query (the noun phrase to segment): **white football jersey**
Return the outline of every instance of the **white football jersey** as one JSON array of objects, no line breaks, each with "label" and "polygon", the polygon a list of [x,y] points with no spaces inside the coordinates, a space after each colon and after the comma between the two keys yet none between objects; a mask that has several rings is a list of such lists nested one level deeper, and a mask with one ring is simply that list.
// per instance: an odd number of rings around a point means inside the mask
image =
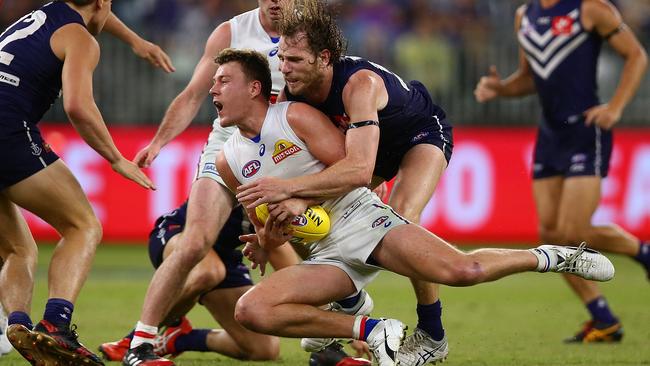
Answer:
[{"label": "white football jersey", "polygon": [[269,62],[272,78],[272,93],[277,95],[284,86],[284,81],[283,76],[279,70],[279,58],[277,57],[279,42],[279,37],[273,38],[264,30],[260,22],[259,15],[259,8],[257,8],[236,16],[230,19],[231,33],[231,40],[230,47],[240,49],[253,49],[261,53],[266,56]]},{"label": "white football jersey", "polygon": [[[228,164],[238,181],[243,184],[251,182],[265,176],[271,176],[285,179],[317,173],[323,170],[326,166],[312,155],[308,150],[306,145],[295,133],[289,125],[286,116],[287,110],[291,102],[284,102],[270,105],[259,136],[253,139],[242,136],[238,128],[224,144],[223,151]],[[335,205],[345,205],[362,195],[370,192],[366,188],[358,188],[342,197],[324,202],[323,206],[327,211]]]}]

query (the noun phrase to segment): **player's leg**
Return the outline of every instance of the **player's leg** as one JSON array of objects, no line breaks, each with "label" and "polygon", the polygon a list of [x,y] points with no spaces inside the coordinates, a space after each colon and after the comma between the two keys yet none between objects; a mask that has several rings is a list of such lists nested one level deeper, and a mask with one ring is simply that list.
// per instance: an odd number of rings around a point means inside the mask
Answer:
[{"label": "player's leg", "polygon": [[[501,249],[481,249],[466,253],[461,251],[419,226],[410,224],[398,226],[389,231],[374,250],[372,256],[382,267],[407,277],[454,286],[469,286],[484,282],[493,281],[506,276],[527,271],[552,272],[565,272],[570,269],[578,272],[571,272],[588,278],[605,281],[613,277],[613,267],[607,258],[596,252],[585,251],[581,248],[572,249],[555,246],[543,246],[529,250]],[[574,266],[575,263],[584,263],[590,266]]]},{"label": "player's leg", "polygon": [[213,330],[207,334],[206,345],[209,351],[220,353],[234,358],[246,360],[276,360],[279,355],[279,338],[254,332],[240,325],[234,318],[235,305],[238,299],[252,287],[252,285],[239,287],[216,289],[205,295],[202,299],[203,304],[224,330]]},{"label": "player's leg", "polygon": [[310,264],[291,266],[276,272],[242,296],[237,303],[235,310],[235,318],[240,324],[253,331],[266,334],[289,337],[351,338],[367,341],[380,365],[395,364],[400,345],[404,337],[405,327],[402,323],[395,319],[382,320],[322,310],[319,306],[358,290],[355,284],[344,270],[334,265]]},{"label": "player's leg", "polygon": [[[426,144],[420,144],[411,148],[405,155],[402,160],[390,195],[389,204],[398,213],[410,221],[419,224],[422,211],[431,198],[436,187],[447,165],[447,161],[443,152],[437,146]],[[417,301],[418,325],[413,335],[408,337],[400,353],[400,360],[404,363],[412,363],[412,360],[421,360],[421,363],[436,362],[447,357],[448,347],[441,319],[442,306],[438,297],[439,293],[439,285],[419,280],[411,279]]]},{"label": "player's leg", "polygon": [[173,251],[160,266],[155,273],[146,294],[141,317],[141,322],[145,324],[160,324],[173,305],[175,299],[167,294],[177,293],[182,289],[192,268],[202,260],[209,251],[216,239],[220,229],[228,218],[234,203],[232,196],[226,188],[213,180],[202,178],[193,183],[188,204],[186,227],[178,238],[180,250]]},{"label": "player's leg", "polygon": [[3,192],[0,192],[0,256],[5,260],[0,275],[0,286],[4,305],[9,317],[9,324],[21,324],[31,329],[33,325],[30,317],[33,286],[37,260],[38,250],[35,242],[24,219],[17,206],[12,203]]},{"label": "player's leg", "polygon": [[[226,277],[226,269],[222,261],[214,250],[209,250],[205,256],[189,273],[186,281],[180,293],[176,298],[176,302],[168,314],[162,324],[169,324],[168,322],[178,319],[188,313],[194,306],[201,295],[216,287]],[[175,251],[180,250],[179,245],[181,245],[181,234],[177,234],[170,238],[165,247],[163,254],[164,259],[168,258]]]},{"label": "player's leg", "polygon": [[[592,226],[591,219],[598,206],[600,199],[601,178],[596,176],[580,176],[566,178],[563,185],[562,194],[557,220],[557,225],[561,244],[574,245],[585,239],[594,248],[622,254],[631,251],[638,251],[638,241],[630,235],[614,227],[602,226],[598,228]],[[587,326],[567,341],[620,341],[623,335],[621,325],[610,309],[602,293],[596,283],[571,275],[565,275],[565,280],[579,297],[591,314],[592,320]]]},{"label": "player's leg", "polygon": [[[99,358],[79,344],[75,335],[70,329],[73,305],[87,277],[97,246],[101,239],[102,229],[80,185],[69,170],[60,159],[45,168],[25,179],[7,188],[4,193],[9,200],[33,213],[54,227],[62,237],[57,245],[51,260],[48,275],[49,298],[42,321],[33,329],[40,333],[47,334],[57,341],[52,343],[44,342],[40,345],[52,352],[57,352],[68,359],[83,358],[94,364],[100,364]],[[32,333],[23,332],[24,337]]]}]

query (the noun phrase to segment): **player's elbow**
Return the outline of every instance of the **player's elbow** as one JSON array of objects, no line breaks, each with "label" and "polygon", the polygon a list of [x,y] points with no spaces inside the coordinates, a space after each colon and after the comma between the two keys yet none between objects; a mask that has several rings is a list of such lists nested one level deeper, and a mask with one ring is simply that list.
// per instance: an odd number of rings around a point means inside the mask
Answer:
[{"label": "player's elbow", "polygon": [[88,114],[88,110],[86,105],[78,98],[69,98],[64,101],[64,109],[69,119],[74,122],[77,121],[85,120]]}]

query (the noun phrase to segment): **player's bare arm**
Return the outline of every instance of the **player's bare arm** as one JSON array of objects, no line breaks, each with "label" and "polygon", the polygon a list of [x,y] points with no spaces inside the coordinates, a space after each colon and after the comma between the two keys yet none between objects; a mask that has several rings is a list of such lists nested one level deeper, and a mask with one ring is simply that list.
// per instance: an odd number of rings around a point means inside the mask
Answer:
[{"label": "player's bare arm", "polygon": [[633,97],[647,69],[647,56],[646,52],[633,33],[624,23],[619,12],[612,4],[605,0],[589,0],[582,3],[582,21],[585,29],[596,32],[607,40],[612,48],[625,60],[618,85],[613,96],[608,103],[593,107],[585,112],[585,122],[589,124],[594,123],[603,128],[608,129],[613,127],[619,120],[625,107]]},{"label": "player's bare arm", "polygon": [[[533,76],[523,50],[520,46],[518,54],[518,69],[505,79],[502,80],[495,65],[491,66],[488,75],[481,77],[474,91],[475,98],[478,102],[483,103],[494,99],[498,97],[515,97],[528,95],[536,93]],[[521,21],[525,11],[525,6],[521,6],[516,12],[515,21],[515,36],[517,36]]]},{"label": "player's bare arm", "polygon": [[345,173],[346,166],[341,169],[337,168],[332,172],[328,171],[336,166],[349,153],[346,138],[329,120],[323,113],[303,103],[292,103],[288,108],[287,121],[297,135],[309,148],[311,155],[330,167],[316,174],[284,180],[272,177],[265,177],[251,183],[239,187],[237,197],[239,201],[245,203],[247,207],[251,208],[263,203],[273,203],[283,201],[292,197],[297,197],[309,199],[313,202],[321,202],[328,198],[339,196],[359,186],[348,183],[349,180],[340,175]]},{"label": "player's bare arm", "polygon": [[116,172],[146,188],[156,189],[149,178],[132,163],[125,159],[116,147],[108,131],[101,115],[95,103],[93,95],[93,72],[98,63],[100,54],[98,42],[79,24],[69,24],[56,31],[52,36],[50,42],[54,54],[63,61],[62,80],[63,106],[71,122],[84,141],[108,161]]},{"label": "player's bare arm", "polygon": [[[348,130],[345,137],[344,158],[320,172],[316,174],[293,178],[285,182],[277,182],[272,186],[266,181],[259,181],[239,187],[238,200],[252,201],[252,207],[262,203],[277,202],[291,197],[312,198],[320,200],[340,196],[358,187],[368,186],[371,182],[379,139],[379,126],[371,125]],[[377,106],[385,105],[387,98],[386,91],[382,80],[375,74],[364,70],[357,73],[350,78],[343,91],[343,99],[346,110],[352,123],[363,121],[378,121]],[[329,133],[332,138],[334,133],[339,131],[327,120],[322,117],[309,124],[309,131],[321,139]],[[327,149],[327,145],[316,142],[311,142],[310,135],[305,135],[307,145],[312,144],[315,149],[323,148]],[[319,152],[312,151],[315,157],[328,165],[329,160],[324,156],[318,156]],[[327,153],[332,155],[334,150],[330,147]]]},{"label": "player's bare arm", "polygon": [[212,78],[218,67],[214,62],[214,57],[222,50],[229,47],[231,38],[230,23],[226,21],[216,28],[210,36],[205,46],[204,52],[196,66],[191,79],[184,89],[172,102],[166,112],[156,134],[150,143],[137,154],[134,160],[140,167],[148,167],[153,161],[163,147],[186,129],[192,122],[212,85]]},{"label": "player's bare arm", "polygon": [[124,42],[130,46],[135,54],[147,61],[154,66],[160,68],[166,72],[170,73],[175,71],[175,69],[170,58],[159,46],[140,37],[123,23],[120,19],[111,12],[105,24],[104,29],[105,30]]}]

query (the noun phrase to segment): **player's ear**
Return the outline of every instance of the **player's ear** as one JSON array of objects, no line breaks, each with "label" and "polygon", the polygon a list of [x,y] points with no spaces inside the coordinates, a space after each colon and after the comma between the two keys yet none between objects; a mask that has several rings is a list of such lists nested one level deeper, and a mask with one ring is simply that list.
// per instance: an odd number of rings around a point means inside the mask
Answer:
[{"label": "player's ear", "polygon": [[256,97],[261,94],[262,90],[262,83],[258,80],[254,80],[248,84],[250,87],[249,92],[252,98],[251,99],[255,98]]},{"label": "player's ear", "polygon": [[331,62],[331,54],[330,50],[326,49],[325,49],[321,51],[320,50],[318,57],[322,66],[328,66]]}]

